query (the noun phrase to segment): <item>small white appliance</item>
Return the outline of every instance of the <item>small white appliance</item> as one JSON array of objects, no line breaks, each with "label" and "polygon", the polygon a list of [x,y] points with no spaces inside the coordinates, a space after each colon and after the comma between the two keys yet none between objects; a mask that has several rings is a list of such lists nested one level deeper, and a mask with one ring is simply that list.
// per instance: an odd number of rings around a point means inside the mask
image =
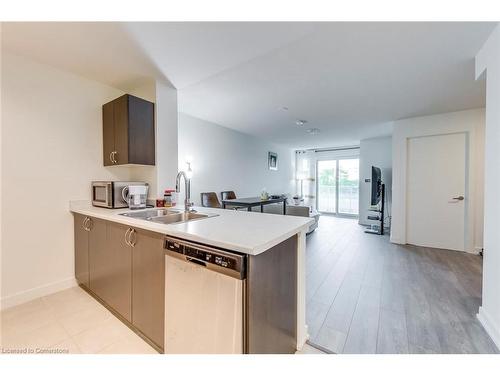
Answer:
[{"label": "small white appliance", "polygon": [[122,196],[124,200],[127,204],[130,209],[141,209],[146,208],[147,199],[148,191],[148,185],[132,185],[125,187],[122,191]]}]

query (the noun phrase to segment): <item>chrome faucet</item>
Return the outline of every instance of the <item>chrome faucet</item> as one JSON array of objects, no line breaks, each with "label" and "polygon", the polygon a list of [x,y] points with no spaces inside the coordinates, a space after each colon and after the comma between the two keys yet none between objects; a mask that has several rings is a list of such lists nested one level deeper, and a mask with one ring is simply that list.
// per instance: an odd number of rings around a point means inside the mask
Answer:
[{"label": "chrome faucet", "polygon": [[193,204],[190,200],[190,177],[189,179],[184,171],[179,171],[176,177],[176,193],[180,193],[180,183],[181,177],[183,177],[185,182],[185,198],[184,202],[185,210],[186,212],[190,212],[195,211],[191,208]]}]

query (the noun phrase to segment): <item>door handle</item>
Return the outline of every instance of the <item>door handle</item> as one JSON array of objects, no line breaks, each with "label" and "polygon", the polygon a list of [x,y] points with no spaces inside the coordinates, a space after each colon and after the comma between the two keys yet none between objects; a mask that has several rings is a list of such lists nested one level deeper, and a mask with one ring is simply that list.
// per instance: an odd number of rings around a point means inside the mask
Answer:
[{"label": "door handle", "polygon": [[458,197],[454,197],[451,199],[455,200],[462,201],[465,199],[464,196],[459,196]]}]

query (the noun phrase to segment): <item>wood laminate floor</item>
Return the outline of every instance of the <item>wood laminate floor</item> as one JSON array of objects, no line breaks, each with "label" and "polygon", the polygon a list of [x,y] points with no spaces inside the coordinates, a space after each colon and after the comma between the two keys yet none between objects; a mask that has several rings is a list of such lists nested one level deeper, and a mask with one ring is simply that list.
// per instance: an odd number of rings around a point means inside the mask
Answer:
[{"label": "wood laminate floor", "polygon": [[475,255],[452,251],[391,244],[388,236],[377,236],[364,233],[364,227],[358,225],[356,220],[323,215],[320,220],[319,228],[307,237],[306,257],[307,261],[307,320],[311,342],[335,353],[498,353],[497,349],[476,318],[476,314],[481,303],[482,257]]}]

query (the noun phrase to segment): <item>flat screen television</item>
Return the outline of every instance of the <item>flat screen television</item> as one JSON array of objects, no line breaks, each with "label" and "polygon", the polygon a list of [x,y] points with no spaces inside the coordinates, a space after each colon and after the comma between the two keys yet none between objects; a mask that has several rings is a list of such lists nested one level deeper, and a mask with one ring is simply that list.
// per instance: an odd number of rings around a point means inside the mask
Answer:
[{"label": "flat screen television", "polygon": [[371,205],[376,205],[380,202],[381,196],[381,189],[382,179],[381,172],[380,168],[372,166],[371,185]]}]

